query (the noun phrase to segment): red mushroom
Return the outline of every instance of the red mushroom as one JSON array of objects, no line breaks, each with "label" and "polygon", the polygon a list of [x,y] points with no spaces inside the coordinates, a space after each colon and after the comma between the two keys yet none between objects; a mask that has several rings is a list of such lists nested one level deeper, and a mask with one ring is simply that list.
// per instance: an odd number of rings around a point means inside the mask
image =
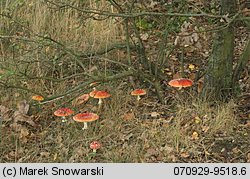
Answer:
[{"label": "red mushroom", "polygon": [[130,93],[132,94],[130,95],[137,96],[137,101],[138,101],[142,98],[139,96],[141,96],[146,94],[146,90],[142,89],[136,89]]},{"label": "red mushroom", "polygon": [[33,97],[32,95],[32,99],[39,102],[44,100],[43,96],[38,95],[34,95]]},{"label": "red mushroom", "polygon": [[180,79],[175,79],[171,80],[168,84],[173,87],[178,87],[180,89],[184,87],[185,89],[185,87],[189,87],[193,85],[193,81],[189,79],[183,78],[178,78]]},{"label": "red mushroom", "polygon": [[73,114],[74,112],[74,111],[68,108],[59,108],[61,109],[57,109],[54,113],[54,115],[62,118],[62,122],[66,122],[67,121],[65,117]]},{"label": "red mushroom", "polygon": [[88,101],[89,97],[89,94],[84,94],[78,97],[72,102],[74,106],[75,105],[79,105],[84,103]]},{"label": "red mushroom", "polygon": [[101,105],[102,103],[102,99],[110,97],[111,95],[105,91],[101,91],[97,90],[94,89],[89,95],[94,98],[99,99],[98,104]]},{"label": "red mushroom", "polygon": [[93,152],[96,153],[97,149],[101,148],[101,146],[102,146],[100,142],[96,141],[94,141],[90,143],[90,148],[93,149]]},{"label": "red mushroom", "polygon": [[100,118],[99,117],[97,114],[88,112],[84,112],[86,113],[82,113],[76,114],[77,115],[73,116],[73,120],[77,121],[78,122],[84,122],[84,127],[82,128],[83,130],[87,129],[87,123],[90,122],[94,121]]},{"label": "red mushroom", "polygon": [[93,88],[93,92],[92,90],[89,94],[90,97],[94,97],[98,90],[95,89],[97,88]]}]

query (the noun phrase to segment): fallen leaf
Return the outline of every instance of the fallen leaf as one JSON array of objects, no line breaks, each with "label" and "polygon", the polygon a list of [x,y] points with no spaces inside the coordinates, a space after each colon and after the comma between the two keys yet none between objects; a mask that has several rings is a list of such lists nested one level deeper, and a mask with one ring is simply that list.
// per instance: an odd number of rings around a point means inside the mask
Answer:
[{"label": "fallen leaf", "polygon": [[88,69],[88,73],[92,73],[93,71],[97,71],[98,70],[97,66],[93,66]]},{"label": "fallen leaf", "polygon": [[61,144],[63,140],[63,137],[59,134],[56,138],[56,143]]},{"label": "fallen leaf", "polygon": [[202,130],[205,134],[209,129],[211,127],[207,126],[202,126]]},{"label": "fallen leaf", "polygon": [[7,122],[12,120],[12,116],[14,111],[2,105],[0,105],[0,115],[1,113],[0,118],[2,121],[7,121]]},{"label": "fallen leaf", "polygon": [[0,75],[2,75],[6,73],[4,70],[0,69]]},{"label": "fallen leaf", "polygon": [[12,151],[7,155],[11,158],[16,158],[16,152],[14,151]]},{"label": "fallen leaf", "polygon": [[10,124],[10,128],[13,130],[17,132],[21,131],[22,125],[15,122],[12,124]]},{"label": "fallen leaf", "polygon": [[0,105],[0,113],[2,114],[8,112],[10,109],[2,105]]},{"label": "fallen leaf", "polygon": [[33,122],[32,117],[24,114],[19,111],[15,111],[13,115],[14,122],[20,122],[18,121],[23,122],[24,122],[34,127],[35,125],[34,120]]},{"label": "fallen leaf", "polygon": [[145,156],[145,157],[156,156],[158,155],[158,153],[155,149],[151,148],[150,148],[148,149],[147,150]]},{"label": "fallen leaf", "polygon": [[[176,38],[175,37],[174,46],[179,45],[183,47],[187,47],[195,45],[198,41],[199,40],[199,36],[198,33],[194,32],[198,30],[196,26],[195,28],[190,22],[185,21],[182,25],[181,28],[181,32],[179,33],[178,34]],[[201,45],[197,46],[200,47],[200,46]],[[194,33],[191,33],[192,32]]]},{"label": "fallen leaf", "polygon": [[149,36],[148,33],[144,33],[140,35],[142,41],[143,40],[144,41],[148,40]]},{"label": "fallen leaf", "polygon": [[250,160],[250,151],[247,155],[247,161],[249,164]]},{"label": "fallen leaf", "polygon": [[151,111],[150,116],[155,118],[156,117],[160,116],[161,115],[157,112],[152,112]]},{"label": "fallen leaf", "polygon": [[174,152],[174,148],[172,147],[170,147],[166,145],[165,146],[160,148],[160,151],[163,151],[167,153],[168,154],[173,153]]},{"label": "fallen leaf", "polygon": [[249,8],[245,7],[247,8],[242,9],[242,14],[243,12],[244,16],[249,16],[250,15],[250,11]]},{"label": "fallen leaf", "polygon": [[202,121],[201,120],[199,116],[196,116],[195,119],[195,123],[198,124]]},{"label": "fallen leaf", "polygon": [[195,65],[193,64],[189,64],[188,68],[191,70],[194,70],[195,69]]},{"label": "fallen leaf", "polygon": [[197,88],[197,92],[200,94],[202,92],[204,84],[203,80],[200,80],[196,83],[198,84]]},{"label": "fallen leaf", "polygon": [[234,154],[238,154],[240,151],[238,147],[236,147],[232,149],[232,151]]},{"label": "fallen leaf", "polygon": [[40,156],[45,157],[46,157],[46,158],[50,156],[50,153],[48,152],[40,152]]},{"label": "fallen leaf", "polygon": [[246,121],[248,122],[244,125],[249,128],[250,128],[250,121]]},{"label": "fallen leaf", "polygon": [[174,163],[177,161],[177,156],[176,158],[175,154],[172,154],[167,157]]},{"label": "fallen leaf", "polygon": [[56,152],[53,156],[53,160],[55,161],[58,157],[58,154]]},{"label": "fallen leaf", "polygon": [[[50,47],[48,45],[45,49],[45,52],[48,53],[49,53],[50,49]],[[30,4],[29,3],[29,5],[30,5]]]},{"label": "fallen leaf", "polygon": [[193,33],[191,36],[193,40],[193,42],[197,42],[199,38],[198,33]]},{"label": "fallen leaf", "polygon": [[178,36],[175,38],[174,45],[177,46],[178,45],[180,40],[180,36]]},{"label": "fallen leaf", "polygon": [[190,156],[187,152],[183,152],[179,155],[183,158],[188,158]]},{"label": "fallen leaf", "polygon": [[22,126],[21,128],[19,137],[22,138],[24,138],[28,136],[29,134],[29,130],[25,127]]},{"label": "fallen leaf", "polygon": [[200,139],[199,138],[199,134],[197,132],[193,132],[191,138],[191,139],[196,140]]}]

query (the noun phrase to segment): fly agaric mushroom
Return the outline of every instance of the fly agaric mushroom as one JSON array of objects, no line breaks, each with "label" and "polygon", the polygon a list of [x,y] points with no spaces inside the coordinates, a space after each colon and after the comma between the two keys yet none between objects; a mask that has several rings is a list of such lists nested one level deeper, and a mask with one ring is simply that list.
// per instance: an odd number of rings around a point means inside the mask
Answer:
[{"label": "fly agaric mushroom", "polygon": [[67,121],[65,117],[73,114],[74,112],[74,111],[68,108],[61,108],[57,109],[54,113],[54,115],[55,115],[62,118],[62,122],[66,122]]},{"label": "fly agaric mushroom", "polygon": [[87,102],[89,98],[89,94],[84,94],[76,98],[73,102],[73,104],[78,105],[79,105],[86,102],[86,100]]},{"label": "fly agaric mushroom", "polygon": [[98,104],[101,105],[102,103],[102,99],[110,97],[110,94],[104,91],[97,91],[95,90],[91,92],[90,95],[90,96],[94,98],[99,99]]},{"label": "fly agaric mushroom", "polygon": [[168,84],[173,87],[178,87],[180,89],[184,87],[185,89],[185,87],[189,87],[193,85],[193,81],[189,79],[183,78],[178,78],[180,79],[175,79],[171,80]]},{"label": "fly agaric mushroom", "polygon": [[97,88],[93,88],[93,92],[92,90],[89,94],[90,97],[94,97],[98,90],[95,89]]},{"label": "fly agaric mushroom", "polygon": [[97,114],[89,112],[84,112],[86,113],[82,113],[76,114],[77,115],[73,116],[73,120],[77,121],[78,122],[84,122],[84,127],[82,128],[83,130],[87,129],[87,123],[90,122],[94,121],[100,118],[99,117]]},{"label": "fly agaric mushroom", "polygon": [[43,96],[38,95],[34,95],[33,97],[32,95],[32,99],[39,102],[44,100]]},{"label": "fly agaric mushroom", "polygon": [[101,148],[101,146],[102,146],[100,142],[96,141],[94,141],[90,143],[90,148],[93,149],[93,153],[96,153],[97,149]]},{"label": "fly agaric mushroom", "polygon": [[137,101],[138,101],[142,98],[139,96],[141,96],[146,94],[146,90],[142,89],[136,89],[130,93],[132,94],[130,95],[137,96]]}]

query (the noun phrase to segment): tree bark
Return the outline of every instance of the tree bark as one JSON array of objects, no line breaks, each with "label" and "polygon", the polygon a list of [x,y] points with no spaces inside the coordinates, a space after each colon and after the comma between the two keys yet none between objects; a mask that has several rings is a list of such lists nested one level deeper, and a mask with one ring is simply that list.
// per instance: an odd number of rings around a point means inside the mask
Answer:
[{"label": "tree bark", "polygon": [[[239,86],[238,82],[243,71],[247,64],[250,59],[250,40],[248,40],[247,45],[246,45],[244,50],[240,57],[239,61],[234,71],[233,79],[234,87],[234,93],[237,94],[238,90],[238,84]],[[250,35],[249,36],[250,38]]]},{"label": "tree bark", "polygon": [[[221,30],[216,33],[213,44],[212,53],[209,59],[207,72],[205,78],[204,95],[220,100],[226,99],[231,95],[232,91],[232,87],[233,81],[232,82],[233,68],[233,62],[234,40],[235,40],[233,26],[231,23],[227,28]],[[229,16],[233,15],[237,9],[237,4],[236,0],[221,0],[221,15],[229,14]]]}]

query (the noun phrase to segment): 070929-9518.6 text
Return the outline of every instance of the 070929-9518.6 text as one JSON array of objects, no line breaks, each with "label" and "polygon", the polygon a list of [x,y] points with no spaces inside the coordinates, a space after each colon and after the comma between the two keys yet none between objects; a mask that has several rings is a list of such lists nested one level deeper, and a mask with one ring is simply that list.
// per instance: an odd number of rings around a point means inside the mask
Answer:
[{"label": "070929-9518.6 text", "polygon": [[247,175],[247,167],[238,167],[234,166],[230,167],[216,166],[215,167],[209,166],[196,166],[198,167],[190,166],[182,166],[178,167],[174,167],[173,170],[173,174],[176,175],[194,175],[201,175],[226,176],[242,176]]}]

